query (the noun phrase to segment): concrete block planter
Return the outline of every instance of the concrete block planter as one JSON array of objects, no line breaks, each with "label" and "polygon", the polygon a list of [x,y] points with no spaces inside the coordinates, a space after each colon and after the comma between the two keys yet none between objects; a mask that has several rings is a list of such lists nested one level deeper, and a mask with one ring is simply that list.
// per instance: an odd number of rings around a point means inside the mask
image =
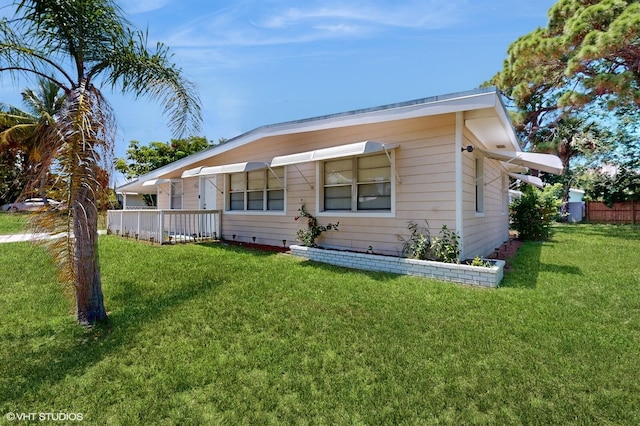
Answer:
[{"label": "concrete block planter", "polygon": [[290,245],[290,251],[294,255],[319,262],[356,269],[371,271],[377,271],[416,276],[492,288],[498,287],[503,277],[505,261],[499,260],[492,260],[494,267],[483,267],[403,258],[397,257],[315,248],[296,245]]}]

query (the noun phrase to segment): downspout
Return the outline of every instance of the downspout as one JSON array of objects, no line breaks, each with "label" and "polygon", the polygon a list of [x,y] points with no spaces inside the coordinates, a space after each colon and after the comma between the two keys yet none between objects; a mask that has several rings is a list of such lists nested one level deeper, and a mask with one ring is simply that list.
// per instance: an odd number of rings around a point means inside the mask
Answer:
[{"label": "downspout", "polygon": [[459,236],[459,246],[460,250],[459,259],[465,259],[464,247],[463,194],[463,160],[462,155],[464,124],[464,112],[456,112],[455,131],[454,158],[455,156],[455,222],[456,220],[455,228]]}]

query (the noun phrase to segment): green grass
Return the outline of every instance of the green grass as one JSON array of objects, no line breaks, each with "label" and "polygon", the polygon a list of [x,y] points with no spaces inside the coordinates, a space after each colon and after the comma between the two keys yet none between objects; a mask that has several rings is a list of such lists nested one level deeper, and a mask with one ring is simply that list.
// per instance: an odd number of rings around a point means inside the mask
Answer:
[{"label": "green grass", "polygon": [[[22,233],[31,231],[28,221],[29,217],[29,213],[16,213],[0,212],[0,235],[8,235]],[[106,229],[106,213],[101,212],[98,217],[98,229]]]},{"label": "green grass", "polygon": [[112,237],[101,237],[100,250],[105,301],[110,317],[108,324],[87,331],[74,324],[71,302],[55,279],[51,263],[41,250],[22,243],[0,246],[0,412],[81,412],[86,424],[595,424],[599,425],[640,424],[640,227],[560,226],[551,242],[524,244],[499,290],[488,290],[389,274],[357,272],[300,260],[287,255],[256,252],[215,244],[158,247]]},{"label": "green grass", "polygon": [[28,215],[20,213],[14,213],[0,212],[0,235],[4,235],[15,234],[25,232],[28,226]]}]

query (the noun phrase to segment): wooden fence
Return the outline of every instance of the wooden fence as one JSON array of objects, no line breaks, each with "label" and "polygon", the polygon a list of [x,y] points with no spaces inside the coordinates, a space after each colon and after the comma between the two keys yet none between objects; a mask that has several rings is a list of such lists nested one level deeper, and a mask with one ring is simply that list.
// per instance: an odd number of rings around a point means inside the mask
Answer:
[{"label": "wooden fence", "polygon": [[615,203],[613,207],[609,208],[603,202],[588,201],[586,204],[586,220],[590,222],[620,224],[640,224],[640,203],[636,201],[631,201]]}]

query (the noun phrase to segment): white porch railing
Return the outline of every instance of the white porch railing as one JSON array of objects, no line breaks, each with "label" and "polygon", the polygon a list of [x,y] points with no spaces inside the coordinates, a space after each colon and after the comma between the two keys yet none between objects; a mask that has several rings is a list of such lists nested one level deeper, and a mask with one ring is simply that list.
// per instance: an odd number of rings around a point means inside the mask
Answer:
[{"label": "white porch railing", "polygon": [[221,210],[152,210],[146,209],[128,210],[109,210],[107,214],[107,232],[113,234],[160,244],[168,244],[180,242],[192,242],[218,239],[221,234]]}]

